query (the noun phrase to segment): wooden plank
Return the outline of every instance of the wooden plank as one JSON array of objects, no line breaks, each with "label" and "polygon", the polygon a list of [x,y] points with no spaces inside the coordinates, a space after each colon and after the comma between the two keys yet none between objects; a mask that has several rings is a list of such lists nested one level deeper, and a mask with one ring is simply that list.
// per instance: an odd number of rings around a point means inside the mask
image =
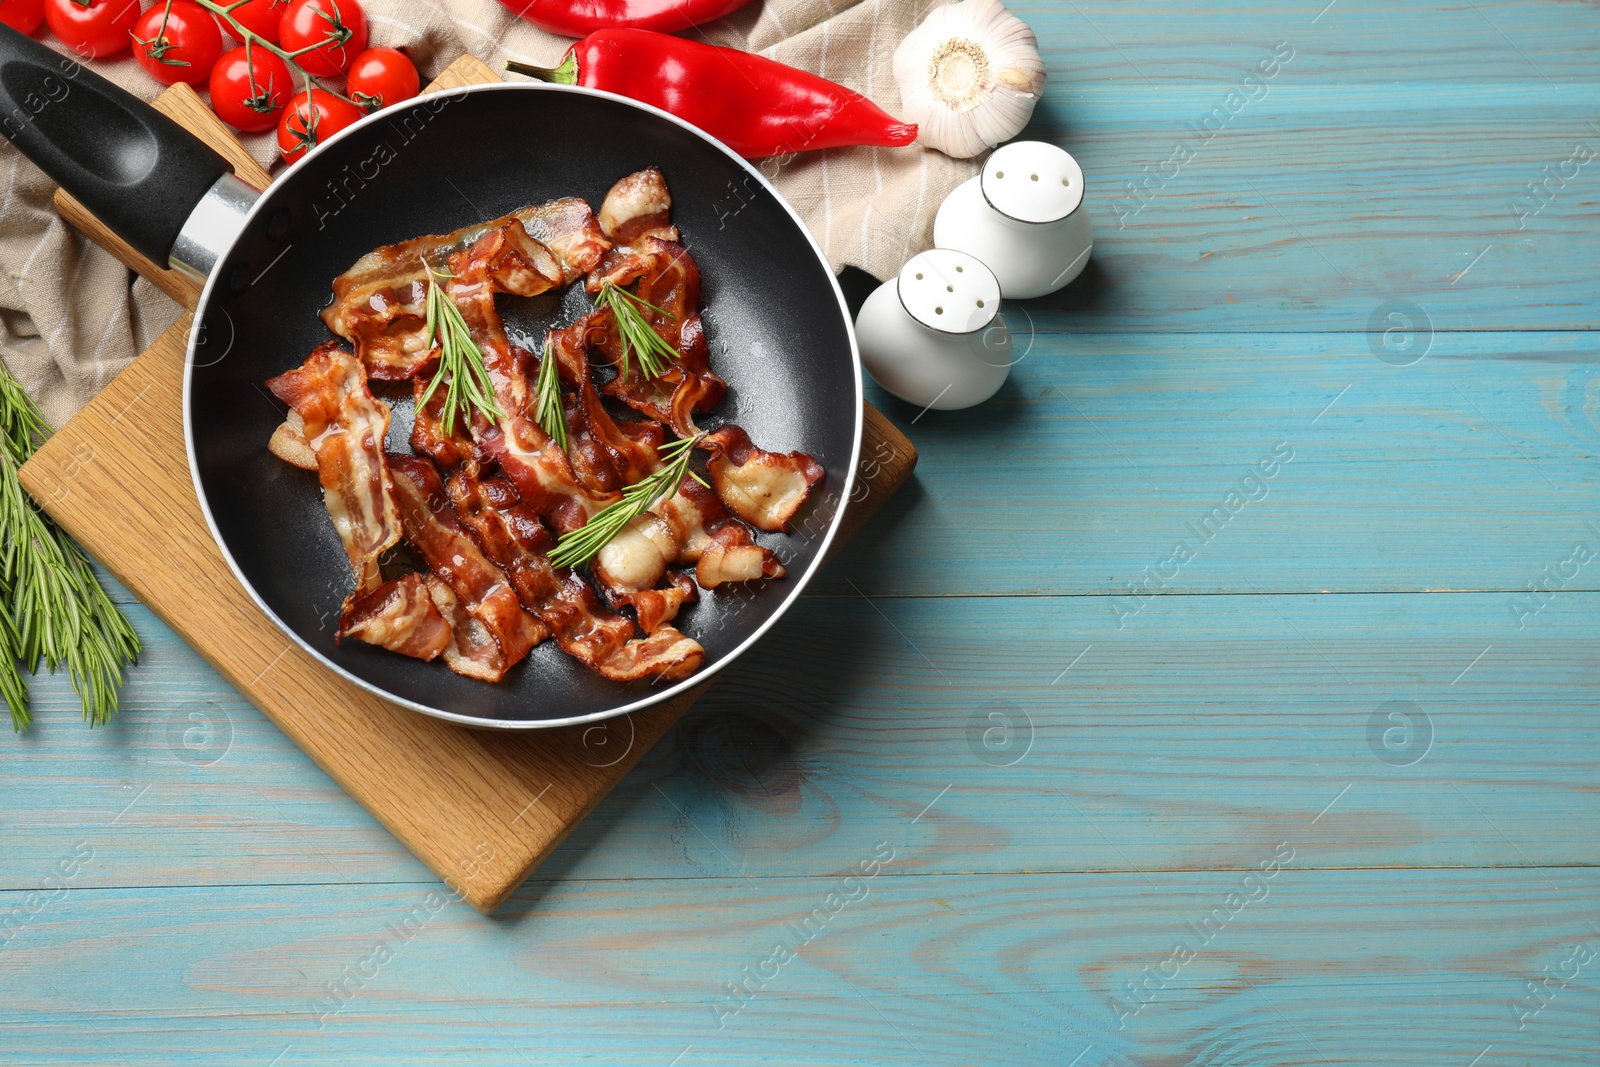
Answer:
[{"label": "wooden plank", "polygon": [[[1600,44],[1600,23],[1560,0],[1504,6],[1343,0],[1331,7],[1253,0],[1190,8],[1154,4],[1135,9],[1113,0],[1066,4],[1033,0],[1013,7],[1044,40],[1051,81],[1030,133],[1066,146],[1084,167],[1097,246],[1088,273],[1066,291],[1038,303],[1065,310],[1077,331],[1363,330],[1379,304],[1398,299],[1423,305],[1438,329],[1592,329],[1600,309],[1591,278],[1596,268],[1597,78],[1591,58]],[[1543,209],[1524,219],[1513,213],[1513,200],[1547,179]],[[1245,82],[1281,43],[1292,58],[1268,78]]]},{"label": "wooden plank", "polygon": [[[1600,951],[1595,915],[1600,879],[1594,870],[1301,871],[1289,866],[1246,886],[1238,872],[1167,875],[904,876],[919,851],[892,841],[893,859],[873,880],[845,883],[841,874],[804,879],[530,883],[496,923],[430,900],[428,885],[335,886],[289,898],[277,887],[71,892],[48,903],[7,944],[0,996],[10,1058],[30,1064],[331,1063],[523,1065],[578,1062],[680,1064],[981,1064],[985,1067],[1223,1063],[1252,1067],[1369,1064],[1464,1067],[1490,1047],[1496,1063],[1588,1067],[1600,1032],[1600,1006],[1589,961],[1520,1030],[1510,1005],[1528,997],[1527,983],[1571,959],[1574,945]],[[1124,1020],[1111,1006],[1150,970],[1150,1003]],[[1251,843],[1260,859],[1297,854],[1298,829]],[[1195,953],[1163,984],[1157,973],[1181,940]],[[726,987],[749,976],[748,1002],[740,1011]],[[764,965],[779,944],[798,952],[785,963]],[[21,907],[24,894],[0,895],[0,906]]]},{"label": "wooden plank", "polygon": [[1088,86],[1133,93],[1198,84],[1233,87],[1237,71],[1253,65],[1262,48],[1289,38],[1298,52],[1284,72],[1352,86],[1410,87],[1421,92],[1486,84],[1504,88],[1545,83],[1540,75],[1577,92],[1596,72],[1585,56],[1600,30],[1562,0],[1527,0],[1514,5],[1482,5],[1479,14],[1444,0],[1425,0],[1399,5],[1382,0],[1340,0],[1330,8],[1271,0],[1227,0],[1204,6],[1168,3],[1129,6],[1117,0],[1074,0],[1069,6],[1048,0],[1016,0],[1006,6],[1035,29],[1050,74],[1049,94],[1071,96]]},{"label": "wooden plank", "polygon": [[[822,651],[802,666],[759,652],[598,810],[492,924],[448,906],[321,1025],[310,1000],[350,974],[428,895],[417,867],[182,647],[157,639],[121,726],[89,734],[54,679],[40,727],[13,747],[0,788],[0,871],[37,886],[80,839],[97,850],[76,884],[132,887],[0,900],[0,917],[23,907],[29,922],[0,949],[0,1025],[17,1062],[568,1063],[1218,1064],[1592,1064],[1600,1030],[1592,962],[1520,1029],[1510,1006],[1593,931],[1600,895],[1593,869],[1288,871],[1123,1029],[1107,999],[1170,957],[1173,940],[1237,889],[1241,873],[1160,873],[1161,863],[1240,867],[1294,834],[1297,863],[1594,863],[1594,596],[1560,592],[1503,645],[1510,591],[1565,558],[1570,522],[1594,520],[1592,347],[1583,336],[1440,338],[1417,367],[1378,366],[1361,333],[1381,300],[1416,300],[1441,330],[1593,328],[1594,163],[1519,233],[1508,199],[1594,135],[1596,23],[1562,0],[1506,5],[1242,0],[1188,8],[1104,0],[1015,0],[1045,46],[1052,83],[1034,128],[1084,161],[1100,245],[1088,276],[1030,312],[1057,337],[1017,368],[1014,391],[975,413],[920,417],[913,433],[933,450],[918,493],[890,510],[882,538],[850,549],[820,591],[920,593],[1108,592],[1165,556],[1143,558],[1231,483],[1286,416],[1309,420],[1347,383],[1354,386],[1315,426],[1331,435],[1219,537],[1174,588],[1241,595],[1160,597],[1102,647],[1108,597],[938,599],[806,600],[786,630]],[[716,998],[889,833],[906,857],[720,1030]],[[1112,201],[1125,182],[1141,180],[1278,40],[1298,50],[1282,75],[1119,231]],[[1381,763],[1366,744],[1374,704],[1416,699],[1436,728],[1435,748],[1412,767]],[[1035,748],[1013,767],[982,763],[967,744],[970,718],[1009,700],[1035,717]],[[213,766],[176,758],[166,731],[221,708],[232,714],[234,746]],[[1266,590],[1497,589],[1492,595],[1255,597],[1247,581]],[[236,887],[269,866],[310,883],[389,878],[414,884]],[[950,875],[950,871],[1130,867],[1146,873]],[[1350,789],[1319,819],[1310,788]],[[1194,338],[1089,336],[1122,331],[1190,331]]]},{"label": "wooden plank", "polygon": [[[772,640],[728,672],[674,734],[550,859],[550,869],[572,878],[795,876],[839,868],[891,832],[915,846],[926,873],[1195,869],[1250,865],[1250,842],[1323,815],[1299,845],[1301,866],[1600,864],[1600,714],[1600,662],[1593,650],[1600,594],[1561,593],[1519,632],[1503,595],[1164,596],[1117,632],[1102,598],[803,598]],[[83,877],[82,886],[414,880],[420,870],[174,638],[140,610],[133,617],[149,643],[149,663],[133,674],[119,726],[91,734],[79,725],[65,679],[41,680],[39,724],[12,752],[0,788],[0,811],[29,812],[0,834],[0,887],[37,885],[55,859],[54,843],[94,831],[149,787],[103,839],[108,861]],[[937,796],[939,801],[909,831],[897,829]],[[1392,700],[1416,722],[1387,718]]]},{"label": "wooden plank", "polygon": [[[1535,334],[1436,334],[1429,354],[1414,366],[1395,367],[1374,357],[1364,336],[1343,334],[1181,335],[1042,334],[995,400],[966,412],[928,412],[871,393],[901,425],[911,425],[925,459],[916,488],[893,503],[857,552],[813,588],[837,595],[872,594],[1123,594],[1158,569],[1151,588],[1161,592],[1521,590],[1567,559],[1577,541],[1600,553],[1600,488],[1593,392],[1600,350],[1592,332]],[[1250,493],[1268,495],[1242,507],[1204,543],[1192,529],[1228,498],[1280,442],[1295,458]],[[1550,582],[1572,589],[1600,589],[1600,566],[1589,564]],[[1163,568],[1180,540],[1194,551],[1193,561]],[[1060,317],[1040,323],[1061,330]]]}]

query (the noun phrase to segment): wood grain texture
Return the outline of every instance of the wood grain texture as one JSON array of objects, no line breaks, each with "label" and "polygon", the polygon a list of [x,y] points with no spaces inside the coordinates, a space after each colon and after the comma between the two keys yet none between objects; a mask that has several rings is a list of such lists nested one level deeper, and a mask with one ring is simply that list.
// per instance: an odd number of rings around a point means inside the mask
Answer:
[{"label": "wood grain texture", "polygon": [[[157,342],[39,451],[22,472],[22,483],[59,523],[218,670],[408,848],[476,909],[492,911],[632,767],[702,693],[706,686],[629,718],[627,747],[607,728],[577,727],[504,736],[462,728],[397,707],[331,674],[285,637],[249,600],[212,541],[189,478],[182,427],[181,384],[190,317],[185,313]],[[863,462],[861,492],[848,504],[849,536],[911,472],[916,450],[875,412]],[[470,56],[453,66],[436,88],[479,82],[488,69]],[[175,117],[185,120],[199,99],[178,92]],[[201,135],[215,140],[217,129],[200,128]]]},{"label": "wood grain texture", "polygon": [[[1568,163],[1578,145],[1600,154],[1600,106],[1591,57],[1600,46],[1600,23],[1563,0],[1505,4],[1339,0],[1323,13],[1327,1],[1233,0],[1221,5],[1130,5],[1119,0],[1024,0],[1011,6],[1044,40],[1051,83],[1027,134],[1065,146],[1083,166],[1096,243],[1088,272],[1068,289],[1036,303],[1064,311],[1078,332],[1366,331],[1378,305],[1397,298],[1420,304],[1438,330],[1593,329],[1600,295],[1592,284],[1593,236],[1600,221],[1600,160]],[[1540,195],[1546,207],[1525,219],[1513,213],[1512,200],[1547,179],[1546,168],[1564,172]],[[1271,77],[1245,81],[1280,43],[1294,56]]]},{"label": "wood grain texture", "polygon": [[[1297,839],[1299,867],[1600,865],[1600,720],[1592,706],[1600,675],[1592,637],[1600,623],[1600,593],[1563,593],[1519,633],[1502,595],[1165,596],[1119,633],[1100,598],[802,598],[773,636],[733,668],[543,866],[545,877],[796,877],[842,868],[889,834],[916,847],[918,873],[1215,869],[1250,867],[1256,841],[1317,821]],[[416,880],[420,869],[180,643],[141,609],[133,617],[149,648],[114,731],[82,741],[65,679],[40,687],[39,726],[0,778],[0,810],[32,813],[0,838],[0,889],[43,885],[59,841],[92,833],[120,860],[83,873],[79,886]],[[629,732],[621,726],[591,747],[625,746]],[[150,789],[108,832],[104,824],[146,786]]]},{"label": "wood grain texture", "polygon": [[[1197,6],[1096,0],[1007,0],[1038,31],[1051,82],[1033,127],[1084,163],[1098,246],[1088,274],[1060,295],[1007,310],[1041,337],[996,401],[968,414],[883,407],[924,449],[918,477],[813,585],[777,636],[816,650],[802,661],[769,644],[729,672],[490,921],[450,904],[371,977],[347,978],[428,899],[432,877],[155,619],[134,613],[150,656],[130,677],[130,710],[109,732],[84,730],[64,678],[38,680],[40,723],[0,754],[0,887],[0,932],[23,920],[0,951],[0,1045],[16,1063],[505,1064],[888,1064],[999,1067],[1588,1067],[1600,1046],[1597,964],[1530,994],[1580,943],[1600,948],[1596,563],[1585,564],[1520,625],[1514,598],[1600,523],[1600,349],[1594,344],[1598,162],[1585,164],[1520,231],[1509,198],[1600,136],[1593,6],[1554,0],[1502,3],[1244,0]],[[1281,439],[1297,458],[1120,630],[1113,599]],[[718,999],[883,842],[897,859],[731,1019]],[[1120,229],[1113,201],[1145,178],[1280,40],[1296,57]],[[1296,859],[1124,1026],[1109,1002],[1162,964],[1281,841]],[[1391,367],[1372,354],[1371,313],[1387,299],[1412,299],[1434,323],[1432,351],[1413,367]],[[1414,701],[1434,735],[1424,758],[1403,764],[1418,736],[1381,712],[1390,701]],[[990,712],[1027,715],[1033,746],[1008,766],[1010,737]],[[96,851],[62,895],[50,878],[78,841]],[[357,990],[337,1014],[319,1020],[329,981]]]},{"label": "wood grain texture", "polygon": [[[1059,316],[1039,317],[1040,332],[996,399],[972,411],[926,413],[875,392],[869,396],[914,433],[925,461],[915,489],[892,503],[849,564],[823,576],[816,590],[853,595],[852,586],[873,595],[1127,594],[1129,584],[1161,593],[1524,589],[1583,542],[1600,549],[1600,346],[1590,332],[1436,334],[1426,357],[1411,367],[1393,367],[1373,355],[1364,336],[1344,334],[1072,334]],[[1564,589],[1600,589],[1600,566],[1587,565],[1564,577]],[[1267,480],[1251,472],[1280,443],[1294,456]],[[1212,517],[1206,542],[1194,530],[1218,507],[1238,509],[1222,524]],[[1192,561],[1162,568],[1180,540],[1195,552]],[[1257,497],[1241,507],[1233,492]]]},{"label": "wood grain texture", "polygon": [[[1509,1006],[1578,945],[1600,946],[1593,904],[1600,882],[1594,870],[1301,871],[1289,866],[1247,888],[1240,873],[905,877],[892,872],[919,852],[895,839],[892,859],[875,878],[846,884],[838,874],[809,878],[530,882],[493,922],[411,885],[331,885],[311,894],[263,888],[72,891],[45,904],[6,946],[0,998],[9,1054],[25,1064],[125,1063],[396,1064],[544,1065],[589,1058],[598,1063],[981,1065],[985,1067],[1144,1067],[1151,1064],[1392,1065],[1464,1067],[1489,1046],[1498,1063],[1534,1067],[1589,1067],[1600,1031],[1600,1002],[1587,968],[1520,1029]],[[1157,971],[1181,939],[1197,953],[1124,1021],[1111,1001],[1133,1002],[1125,986]],[[1297,855],[1293,838],[1253,842],[1260,856]],[[779,944],[798,952],[784,964],[763,966]],[[727,985],[749,981],[742,1011]],[[1230,893],[1256,898],[1229,914]],[[0,907],[23,907],[24,895],[6,893]]]}]

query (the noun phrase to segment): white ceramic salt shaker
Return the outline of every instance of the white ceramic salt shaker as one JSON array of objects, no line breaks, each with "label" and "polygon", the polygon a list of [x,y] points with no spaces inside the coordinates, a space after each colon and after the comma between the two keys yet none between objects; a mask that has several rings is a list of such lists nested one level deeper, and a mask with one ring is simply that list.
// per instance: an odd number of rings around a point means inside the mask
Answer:
[{"label": "white ceramic salt shaker", "polygon": [[955,249],[936,249],[920,253],[908,261],[895,279],[884,283],[867,298],[855,320],[859,346],[865,367],[886,390],[909,403],[946,411],[970,407],[989,399],[1007,379],[1011,362],[1012,339],[1000,314],[1001,288],[993,272],[974,256]]},{"label": "white ceramic salt shaker", "polygon": [[1092,226],[1082,204],[1085,189],[1081,168],[1068,152],[1044,141],[1012,142],[992,152],[979,175],[958,186],[941,205],[934,224],[934,245],[968,252],[988,264],[998,278],[1005,299],[1022,299],[1044,295],[1062,288],[1080,274],[1090,258],[1093,242]]}]

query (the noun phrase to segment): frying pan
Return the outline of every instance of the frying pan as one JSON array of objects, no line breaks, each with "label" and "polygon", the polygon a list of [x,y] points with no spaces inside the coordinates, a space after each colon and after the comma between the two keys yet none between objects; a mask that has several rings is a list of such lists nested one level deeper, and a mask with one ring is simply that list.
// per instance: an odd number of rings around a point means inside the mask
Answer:
[{"label": "frying pan", "polygon": [[[436,717],[485,727],[536,728],[599,720],[656,704],[702,682],[749,647],[790,607],[820,565],[851,493],[861,440],[863,393],[860,365],[848,309],[826,259],[794,212],[759,172],[717,141],[667,113],[613,94],[541,83],[485,85],[430,95],[375,113],[315,148],[262,193],[237,180],[217,154],[167,118],[77,63],[7,27],[0,26],[0,132],[140,253],[205,281],[187,352],[183,417],[195,490],[217,544],[245,589],[287,636],[339,674],[388,699]],[[331,299],[330,281],[372,248],[420,235],[447,232],[555,197],[579,195],[596,208],[616,179],[653,164],[663,170],[674,198],[673,217],[703,274],[702,310],[716,371],[729,382],[728,398],[703,423],[736,422],[767,450],[809,452],[828,475],[788,535],[758,535],[788,567],[788,577],[760,588],[724,587],[685,609],[676,625],[706,647],[705,667],[672,685],[606,682],[545,642],[496,685],[353,641],[334,642],[341,603],[354,583],[314,476],[268,454],[265,444],[287,410],[261,384],[302,361],[329,334],[317,314]],[[510,335],[528,345],[549,326],[569,323],[588,305],[576,285],[563,294],[501,299]],[[410,390],[380,390],[395,409],[388,448],[405,452],[411,424]]]}]

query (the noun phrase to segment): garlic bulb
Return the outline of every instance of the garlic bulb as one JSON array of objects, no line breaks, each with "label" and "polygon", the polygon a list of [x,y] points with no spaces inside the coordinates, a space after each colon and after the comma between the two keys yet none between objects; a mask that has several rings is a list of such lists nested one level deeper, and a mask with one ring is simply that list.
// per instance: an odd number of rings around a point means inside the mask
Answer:
[{"label": "garlic bulb", "polygon": [[1027,123],[1044,88],[1046,74],[1033,31],[996,0],[963,0],[935,10],[901,42],[894,55],[893,70],[902,95],[902,118],[920,126],[919,142],[956,158],[970,158],[1015,136]]}]

